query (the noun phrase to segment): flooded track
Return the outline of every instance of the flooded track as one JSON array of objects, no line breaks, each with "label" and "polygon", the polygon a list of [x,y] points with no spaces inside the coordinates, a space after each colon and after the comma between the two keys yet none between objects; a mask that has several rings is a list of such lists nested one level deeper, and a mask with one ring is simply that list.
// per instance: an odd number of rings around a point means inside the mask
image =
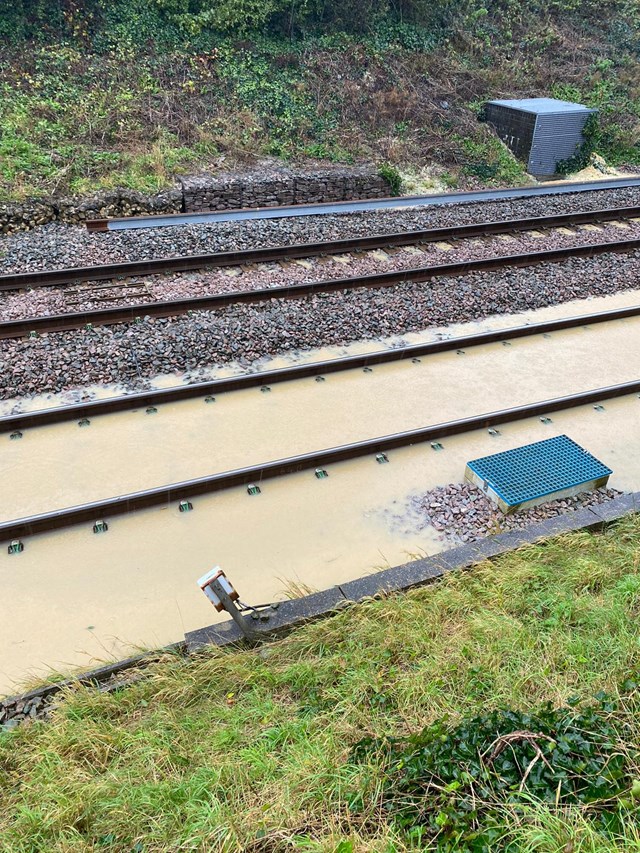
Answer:
[{"label": "flooded track", "polygon": [[217,562],[223,566],[247,601],[257,603],[283,598],[290,582],[316,590],[447,547],[429,529],[417,530],[408,507],[408,498],[443,483],[461,481],[466,460],[566,432],[614,470],[610,485],[623,490],[640,489],[640,400],[634,395],[605,403],[603,412],[589,406],[554,414],[549,425],[536,418],[501,427],[497,438],[482,430],[447,439],[438,453],[426,444],[389,452],[389,464],[379,465],[371,457],[330,466],[328,479],[318,480],[308,471],[269,481],[258,496],[248,496],[244,487],[193,499],[193,512],[180,513],[176,504],[115,519],[106,534],[94,535],[86,525],[29,538],[21,555],[0,554],[4,601],[9,603],[0,626],[0,690],[10,691],[15,681],[54,667],[88,666],[94,661],[123,656],[137,646],[153,648],[181,638],[184,632],[214,621],[215,612],[194,585],[198,576]]},{"label": "flooded track", "polygon": [[[537,417],[501,425],[497,436],[484,429],[442,439],[442,449],[433,449],[428,442],[388,452],[388,464],[378,464],[374,455],[330,465],[323,480],[307,470],[263,482],[258,495],[249,495],[243,486],[192,498],[192,511],[180,512],[177,502],[107,519],[109,531],[94,536],[91,523],[26,537],[22,554],[8,554],[6,541],[0,549],[0,575],[3,603],[0,624],[0,693],[11,690],[26,678],[124,656],[137,647],[154,648],[181,639],[184,633],[218,619],[194,581],[214,564],[221,564],[249,604],[277,600],[292,592],[320,589],[448,547],[432,528],[419,524],[411,498],[439,485],[461,481],[469,459],[565,433],[614,470],[610,485],[621,490],[640,490],[640,399],[635,395],[554,413],[547,423]],[[83,426],[76,421],[25,429],[16,441],[4,433],[0,463],[0,522],[341,445],[606,386],[640,379],[640,318],[629,318],[385,364],[276,384],[268,392],[257,387],[157,405],[157,412],[141,408],[93,417]],[[609,308],[640,303],[638,291],[442,328],[437,335],[468,333]],[[266,367],[381,349],[379,340],[273,360]],[[402,336],[412,344],[434,337],[434,329]],[[16,401],[4,401],[2,413],[12,412]],[[21,402],[23,412],[36,406],[38,401]]]},{"label": "flooded track", "polygon": [[135,410],[91,419],[84,427],[73,421],[25,431],[21,440],[12,441],[3,454],[3,476],[15,484],[0,500],[0,519],[9,520],[319,450],[638,379],[640,360],[640,318],[631,318],[429,356],[416,362],[410,360],[351,371],[279,384],[218,395],[214,401],[207,397],[157,406],[157,411]]}]

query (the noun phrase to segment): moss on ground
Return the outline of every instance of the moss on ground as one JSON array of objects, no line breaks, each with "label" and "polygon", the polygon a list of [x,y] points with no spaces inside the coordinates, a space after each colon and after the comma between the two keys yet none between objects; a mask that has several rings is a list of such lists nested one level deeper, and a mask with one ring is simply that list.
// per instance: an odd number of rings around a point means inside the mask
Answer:
[{"label": "moss on ground", "polygon": [[[601,689],[612,692],[637,669],[640,649],[637,622],[640,605],[640,518],[633,517],[601,534],[582,532],[531,547],[405,595],[372,600],[305,627],[286,638],[255,651],[210,651],[189,662],[173,656],[147,670],[143,679],[112,695],[89,689],[70,689],[48,723],[37,723],[0,736],[0,849],[17,853],[108,850],[121,851],[211,850],[228,851],[400,851],[438,847],[410,841],[377,806],[385,771],[381,762],[353,763],[350,749],[365,735],[403,737],[443,718],[453,725],[496,708],[533,709],[547,702],[559,707],[572,695],[584,701]],[[589,851],[640,850],[635,811],[623,818],[620,838],[604,836],[582,809],[531,802],[530,807],[503,812],[504,839],[494,850]],[[639,742],[640,722],[627,728],[630,746]],[[353,805],[364,790],[364,804]]]}]

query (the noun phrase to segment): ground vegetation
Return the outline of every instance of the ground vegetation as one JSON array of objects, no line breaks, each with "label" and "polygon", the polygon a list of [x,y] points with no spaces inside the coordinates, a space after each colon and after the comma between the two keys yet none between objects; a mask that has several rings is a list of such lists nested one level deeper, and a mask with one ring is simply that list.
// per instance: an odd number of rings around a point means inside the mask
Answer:
[{"label": "ground vegetation", "polygon": [[611,164],[640,163],[640,11],[634,0],[556,0],[552,3],[508,0],[423,1],[281,0],[242,2],[235,0],[115,0],[24,0],[16,3],[0,2],[0,198],[15,199],[47,194],[85,194],[98,187],[124,186],[150,191],[169,185],[175,174],[205,168],[217,171],[274,157],[288,161],[351,163],[364,160],[448,186],[524,181],[523,168],[478,118],[486,98],[548,95],[582,102],[599,109],[602,117],[594,146]]},{"label": "ground vegetation", "polygon": [[640,520],[635,516],[602,533],[581,532],[532,546],[414,592],[356,605],[257,650],[206,652],[191,661],[170,655],[130,685],[108,695],[86,687],[68,691],[48,720],[0,734],[0,838],[6,851],[158,851],[162,850],[396,852],[416,850],[601,853],[640,850],[640,758],[637,615],[640,604]]}]

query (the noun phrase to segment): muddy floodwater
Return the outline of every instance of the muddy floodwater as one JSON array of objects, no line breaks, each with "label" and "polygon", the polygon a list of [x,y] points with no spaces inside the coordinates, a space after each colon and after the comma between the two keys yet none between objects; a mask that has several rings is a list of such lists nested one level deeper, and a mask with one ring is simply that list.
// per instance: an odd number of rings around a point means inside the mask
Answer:
[{"label": "muddy floodwater", "polygon": [[[319,480],[309,471],[263,482],[261,495],[250,496],[241,488],[193,499],[193,512],[180,513],[175,504],[109,520],[109,532],[94,536],[90,524],[25,539],[25,552],[11,556],[1,549],[0,694],[53,670],[67,670],[126,655],[137,647],[152,648],[181,639],[184,633],[220,619],[195,585],[196,579],[215,563],[223,567],[248,603],[264,603],[300,590],[318,590],[445,548],[433,529],[417,529],[407,511],[410,496],[463,477],[466,460],[566,432],[615,471],[609,485],[622,490],[640,490],[640,399],[633,395],[604,403],[603,412],[588,406],[553,414],[548,425],[536,418],[501,427],[497,438],[482,430],[443,440],[443,450],[435,451],[427,444],[389,452],[389,464],[378,464],[373,456],[330,466],[328,479]],[[333,374],[320,384],[311,379],[263,393],[256,389],[222,395],[211,405],[199,400],[159,407],[155,416],[139,412],[95,418],[88,428],[73,423],[27,431],[20,441],[5,442],[0,459],[3,520],[275,458],[591,388],[640,378],[639,321],[629,320],[534,339],[470,349],[465,355],[447,354],[375,368],[372,373]],[[530,321],[634,304],[634,300],[606,299],[579,303],[579,310],[535,312]],[[494,325],[483,321],[482,329],[517,324],[515,317],[502,318]],[[121,424],[113,434],[106,424]]]},{"label": "muddy floodwater", "polygon": [[0,500],[0,517],[7,519],[26,516],[354,442],[637,379],[640,362],[640,316],[467,349],[367,368],[328,374],[323,382],[310,378],[273,385],[270,391],[254,388],[218,395],[213,403],[201,398],[158,406],[154,414],[141,409],[93,418],[86,427],[73,421],[24,431],[23,439],[11,442],[3,454],[3,475],[13,486]]}]

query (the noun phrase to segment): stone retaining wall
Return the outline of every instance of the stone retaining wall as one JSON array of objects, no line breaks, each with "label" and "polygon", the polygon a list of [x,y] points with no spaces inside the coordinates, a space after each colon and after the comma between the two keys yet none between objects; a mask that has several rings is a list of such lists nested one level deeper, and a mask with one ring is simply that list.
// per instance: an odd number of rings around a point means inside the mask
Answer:
[{"label": "stone retaining wall", "polygon": [[57,202],[58,220],[67,223],[76,223],[91,219],[174,213],[183,211],[183,193],[176,187],[151,196],[130,190],[117,190],[98,193],[91,197],[83,199],[64,198]]},{"label": "stone retaining wall", "polygon": [[54,221],[57,217],[53,203],[34,201],[22,203],[0,203],[0,233],[7,234],[30,229]]},{"label": "stone retaining wall", "polygon": [[177,187],[150,196],[131,190],[122,189],[101,191],[90,197],[81,199],[75,198],[65,198],[19,203],[0,203],[0,233],[8,234],[26,230],[52,222],[61,222],[76,224],[92,219],[152,214],[177,213],[181,212],[183,207],[183,191]]},{"label": "stone retaining wall", "polygon": [[374,167],[360,167],[348,169],[335,168],[297,173],[291,170],[216,176],[205,174],[178,178],[178,183],[172,188],[153,195],[122,189],[100,191],[87,198],[64,198],[32,201],[0,203],[0,234],[8,234],[29,229],[52,222],[79,223],[92,219],[187,212],[211,211],[247,207],[260,207],[383,197],[390,195],[390,187],[387,181],[378,174]]},{"label": "stone retaining wall", "polygon": [[364,167],[356,169],[325,169],[301,174],[288,170],[279,171],[271,175],[248,175],[241,178],[232,175],[216,177],[209,174],[185,177],[181,179],[184,201],[184,210],[188,212],[211,211],[230,209],[263,207],[385,197],[390,195],[390,185],[374,169]]}]

